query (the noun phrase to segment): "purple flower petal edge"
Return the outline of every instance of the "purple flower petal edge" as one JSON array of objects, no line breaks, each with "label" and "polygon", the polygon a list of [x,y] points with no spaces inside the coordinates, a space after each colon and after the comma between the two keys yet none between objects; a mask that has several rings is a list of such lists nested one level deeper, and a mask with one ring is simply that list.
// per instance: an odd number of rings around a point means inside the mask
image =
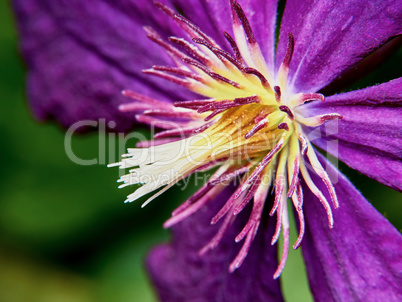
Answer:
[{"label": "purple flower petal edge", "polygon": [[386,185],[398,190],[402,190],[402,119],[402,77],[389,82],[359,90],[336,95],[326,98],[325,102],[313,102],[307,105],[305,110],[310,114],[320,114],[333,112],[340,113],[344,118],[339,121],[332,121],[321,126],[320,138],[313,141],[316,145],[332,154],[353,168]]},{"label": "purple flower petal edge", "polygon": [[[305,199],[304,207],[306,220],[306,232],[302,247],[303,255],[305,259],[310,286],[314,297],[316,301],[402,301],[402,236],[356,189],[350,182],[320,155],[319,156],[321,162],[334,182],[340,205],[338,209],[333,209],[335,225],[333,229],[329,229],[325,213],[318,199],[304,185]],[[314,180],[322,192],[326,192],[326,188],[323,182],[315,175]]]},{"label": "purple flower petal edge", "polygon": [[331,0],[314,1],[310,0],[305,1],[287,0],[282,20],[276,60],[277,66],[282,62],[285,53],[287,41],[287,35],[289,31],[295,36],[295,48],[289,72],[290,82],[296,92],[310,91],[315,92],[323,88],[336,78],[360,61],[369,54],[392,38],[402,33],[402,2],[390,0],[360,1],[362,0],[340,1],[335,2]]},{"label": "purple flower petal edge", "polygon": [[220,244],[213,250],[203,256],[199,256],[198,252],[216,233],[220,225],[210,225],[210,221],[220,208],[225,200],[233,192],[233,188],[228,188],[219,195],[207,205],[194,214],[172,228],[173,234],[173,242],[154,248],[148,256],[147,265],[149,272],[158,292],[161,301],[170,301],[174,302],[187,301],[208,302],[212,301],[231,302],[258,301],[262,302],[283,300],[278,280],[273,280],[273,275],[277,266],[277,247],[269,245],[275,228],[275,219],[270,219],[267,224],[261,224],[247,257],[241,267],[233,273],[228,272],[229,265],[241,247],[242,242],[235,243],[234,238],[244,225],[248,217],[247,213],[242,213],[224,236]]},{"label": "purple flower petal edge", "polygon": [[118,109],[119,104],[130,101],[119,93],[124,89],[131,89],[150,96],[169,101],[182,99],[194,95],[183,89],[177,91],[177,86],[167,81],[142,74],[142,70],[156,64],[162,65],[171,64],[171,60],[165,51],[161,51],[161,47],[149,40],[142,26],[149,25],[157,29],[161,35],[165,37],[171,34],[178,26],[154,6],[152,1],[85,1],[13,0],[13,6],[16,13],[21,40],[20,46],[28,68],[28,97],[35,115],[40,119],[54,118],[66,128],[78,121],[103,119],[116,121],[117,125],[113,130],[127,131],[133,124],[133,114],[122,114]]}]

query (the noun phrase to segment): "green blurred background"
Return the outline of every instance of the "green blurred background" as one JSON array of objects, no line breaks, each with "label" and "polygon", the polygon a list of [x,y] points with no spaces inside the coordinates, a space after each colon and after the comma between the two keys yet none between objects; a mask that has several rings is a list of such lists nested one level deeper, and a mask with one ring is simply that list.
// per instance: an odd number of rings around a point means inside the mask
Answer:
[{"label": "green blurred background", "polygon": [[[140,208],[141,201],[130,204],[122,204],[128,190],[120,191],[116,189],[117,169],[108,169],[103,165],[81,166],[70,161],[64,150],[64,131],[53,122],[40,124],[32,115],[25,96],[24,85],[25,68],[17,50],[17,35],[9,4],[5,1],[0,1],[0,97],[1,101],[0,118],[0,271],[0,302],[31,302],[138,301],[144,302],[157,300],[144,268],[144,259],[147,252],[154,245],[169,239],[169,233],[162,228],[162,224],[176,206],[187,198],[195,188],[183,192],[178,188],[172,189],[160,199],[154,201],[144,209]],[[401,215],[401,195],[341,165],[341,169],[363,193],[398,229],[402,228]],[[307,286],[304,265],[299,251],[291,251],[282,279],[282,283],[287,301],[311,301],[311,296]],[[95,158],[98,153],[98,133],[73,137],[72,146],[76,155],[85,159]],[[364,82],[360,82],[353,87],[363,87],[400,76],[395,66],[401,66],[401,51]],[[112,162],[118,159],[117,139],[106,139],[106,146],[111,146],[106,158],[110,158]],[[294,230],[292,241],[296,238]]]}]

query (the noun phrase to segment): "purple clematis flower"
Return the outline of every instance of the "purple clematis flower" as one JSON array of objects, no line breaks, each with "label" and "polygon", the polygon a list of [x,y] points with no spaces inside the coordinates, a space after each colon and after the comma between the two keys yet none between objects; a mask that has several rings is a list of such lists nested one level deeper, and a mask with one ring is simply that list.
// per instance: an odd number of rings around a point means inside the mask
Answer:
[{"label": "purple clematis flower", "polygon": [[[313,148],[311,133],[319,134],[313,143],[355,169],[394,189],[402,190],[401,133],[402,78],[357,91],[325,96],[319,91],[342,84],[338,80],[365,57],[401,33],[402,5],[397,1],[348,1],[344,3],[329,1],[287,1],[282,18],[278,46],[274,47],[277,0],[231,1],[175,0],[163,2],[142,1],[14,0],[22,39],[22,50],[29,68],[28,91],[33,110],[40,119],[54,118],[67,127],[80,120],[105,118],[116,121],[118,130],[126,131],[132,127],[134,112],[137,122],[153,125],[160,129],[154,140],[130,149],[118,166],[132,169],[121,178],[122,186],[141,183],[141,187],[126,199],[130,202],[163,187],[147,202],[190,174],[217,166],[217,170],[204,186],[174,212],[165,225],[173,229],[173,242],[153,249],[146,263],[162,301],[281,301],[282,296],[278,279],[285,265],[290,242],[288,216],[293,211],[297,217],[299,236],[293,247],[301,246],[313,295],[317,301],[402,301],[402,239],[400,233],[366,201],[347,179]],[[276,242],[282,232],[283,252],[278,265]],[[128,88],[121,97],[115,93],[123,88]]]}]

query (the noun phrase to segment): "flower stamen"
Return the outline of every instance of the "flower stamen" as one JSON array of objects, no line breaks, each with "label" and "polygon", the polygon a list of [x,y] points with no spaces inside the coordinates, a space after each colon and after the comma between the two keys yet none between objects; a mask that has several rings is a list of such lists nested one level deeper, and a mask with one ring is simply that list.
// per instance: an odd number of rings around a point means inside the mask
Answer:
[{"label": "flower stamen", "polygon": [[341,119],[344,117],[340,114],[336,113],[331,113],[329,114],[325,114],[306,118],[299,116],[298,118],[298,122],[305,125],[309,127],[317,127],[321,125],[325,122],[330,120]]},{"label": "flower stamen", "polygon": [[294,49],[294,38],[293,34],[289,33],[288,34],[288,42],[285,57],[280,67],[278,72],[278,76],[281,87],[285,87],[286,88],[287,79],[289,70],[290,63],[293,55]]},{"label": "flower stamen", "polygon": [[279,110],[286,113],[291,120],[295,119],[294,118],[294,116],[292,112],[289,107],[285,105],[281,105],[280,107],[279,105]]},{"label": "flower stamen", "polygon": [[187,64],[195,67],[199,69],[212,78],[219,82],[225,83],[231,85],[236,88],[241,88],[240,84],[234,81],[228,79],[223,76],[208,69],[207,66],[203,65],[200,63],[192,59],[188,58],[182,58],[182,61]]},{"label": "flower stamen", "polygon": [[224,36],[227,40],[231,46],[235,55],[236,59],[241,63],[244,64],[244,61],[242,57],[239,49],[236,42],[235,41],[227,32],[224,32]]},{"label": "flower stamen", "polygon": [[295,95],[291,98],[291,99],[290,103],[292,107],[296,107],[304,104],[309,101],[319,100],[321,101],[325,101],[325,96],[319,93],[300,93]]},{"label": "flower stamen", "polygon": [[216,234],[199,252],[200,256],[216,247],[239,214],[252,203],[251,213],[247,222],[235,238],[235,243],[244,240],[243,246],[228,268],[231,273],[241,266],[257,233],[262,219],[273,219],[262,215],[271,186],[275,197],[268,216],[276,216],[276,227],[270,244],[276,244],[282,232],[283,238],[282,256],[273,277],[278,278],[284,269],[289,249],[289,237],[288,198],[296,211],[299,223],[298,237],[292,248],[297,249],[301,244],[305,231],[302,183],[317,197],[326,213],[329,227],[333,227],[334,221],[330,204],[311,178],[311,173],[315,174],[324,182],[335,209],[339,206],[334,186],[318,159],[305,133],[307,127],[317,127],[330,120],[342,119],[342,115],[335,113],[304,117],[303,104],[310,101],[324,101],[324,95],[317,93],[293,93],[294,87],[289,87],[288,73],[295,46],[294,36],[289,32],[286,52],[282,63],[277,71],[269,70],[248,20],[242,8],[236,1],[231,0],[234,39],[227,32],[223,33],[233,50],[233,54],[220,48],[212,38],[207,35],[197,26],[160,2],[155,1],[155,5],[177,23],[189,36],[188,40],[171,35],[165,42],[151,27],[144,27],[148,38],[163,48],[169,55],[176,66],[155,65],[143,72],[175,83],[203,96],[202,99],[168,102],[157,100],[129,90],[123,90],[123,94],[135,102],[120,105],[120,111],[135,111],[137,121],[154,125],[162,131],[154,134],[154,140],[137,143],[137,148],[129,149],[120,162],[108,166],[118,166],[122,169],[129,169],[128,173],[119,179],[121,188],[135,183],[143,185],[127,197],[126,202],[131,202],[147,194],[159,190],[146,200],[143,206],[189,175],[197,172],[219,167],[211,177],[193,196],[172,212],[172,216],[163,224],[166,228],[177,224],[214,200],[230,182],[240,177],[240,184],[211,220],[212,225],[223,219],[223,223]]}]

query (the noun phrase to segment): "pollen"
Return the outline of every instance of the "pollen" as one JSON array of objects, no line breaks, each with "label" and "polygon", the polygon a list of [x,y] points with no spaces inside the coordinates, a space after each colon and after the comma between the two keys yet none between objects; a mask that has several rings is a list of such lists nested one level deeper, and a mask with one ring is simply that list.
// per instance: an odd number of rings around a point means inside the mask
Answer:
[{"label": "pollen", "polygon": [[[332,182],[319,161],[305,131],[306,127],[317,127],[330,120],[343,118],[340,114],[334,113],[318,116],[304,116],[305,112],[300,110],[307,101],[325,101],[324,95],[314,92],[294,93],[288,83],[288,74],[294,49],[297,45],[293,36],[289,33],[286,53],[278,70],[269,70],[248,20],[240,4],[232,0],[232,19],[234,38],[226,32],[222,33],[232,47],[231,52],[224,50],[196,25],[163,4],[155,2],[156,7],[173,19],[187,34],[186,38],[172,36],[164,40],[156,31],[149,27],[144,28],[148,37],[170,55],[175,66],[153,66],[143,72],[172,82],[199,95],[199,99],[194,100],[165,102],[125,89],[122,94],[133,100],[120,106],[120,111],[134,111],[139,122],[151,124],[160,129],[152,141],[142,142],[122,156],[122,161],[108,166],[118,166],[122,169],[128,169],[128,173],[119,179],[120,188],[136,184],[142,185],[133,193],[127,196],[126,202],[131,202],[150,193],[155,193],[145,201],[144,206],[181,180],[198,171],[203,171],[217,167],[213,175],[195,194],[172,213],[172,217],[165,222],[164,227],[171,227],[197,211],[211,201],[235,178],[240,178],[240,185],[211,221],[212,225],[223,219],[218,232],[200,252],[201,256],[217,246],[235,219],[248,204],[252,202],[252,208],[248,222],[234,239],[237,243],[243,241],[243,246],[228,268],[231,273],[241,266],[246,257],[262,219],[264,207],[269,207],[269,216],[276,216],[276,229],[270,244],[275,245],[282,233],[283,239],[282,258],[273,277],[278,278],[284,269],[289,249],[289,207],[294,207],[299,223],[299,235],[292,248],[297,249],[301,244],[305,230],[302,183],[316,196],[326,211],[329,227],[333,228],[334,222],[329,202],[310,177],[312,173],[317,174],[327,187],[334,207],[338,207],[337,197]],[[275,201],[270,205],[266,200],[272,190]]]}]

